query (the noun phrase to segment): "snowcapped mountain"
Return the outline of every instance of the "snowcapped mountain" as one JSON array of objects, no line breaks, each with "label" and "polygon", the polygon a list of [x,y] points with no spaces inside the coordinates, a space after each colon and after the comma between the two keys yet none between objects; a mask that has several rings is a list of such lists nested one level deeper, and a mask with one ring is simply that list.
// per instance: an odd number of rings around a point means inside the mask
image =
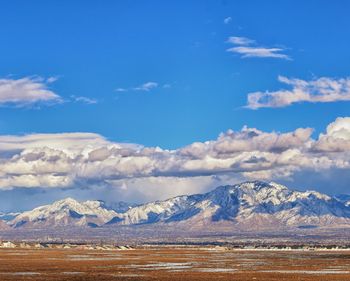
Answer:
[{"label": "snowcapped mountain", "polygon": [[7,223],[14,228],[27,226],[39,228],[44,227],[66,226],[117,227],[124,225],[134,226],[145,225],[159,226],[166,225],[175,229],[180,228],[191,230],[197,230],[211,228],[219,230],[249,230],[297,228],[324,226],[350,226],[350,206],[345,202],[336,198],[314,191],[299,192],[290,190],[285,186],[274,183],[267,183],[259,181],[252,181],[234,185],[221,186],[210,192],[203,194],[180,196],[166,200],[153,202],[136,206],[132,206],[125,203],[116,204],[114,207],[101,201],[93,201],[79,202],[70,198],[58,201],[50,205],[43,206],[21,214]]},{"label": "snowcapped mountain", "polygon": [[298,192],[290,190],[286,187],[275,183],[266,183],[258,181],[253,181],[230,186],[221,186],[208,193],[204,194],[176,197],[168,200],[155,202],[135,207],[129,210],[122,216],[123,220],[119,220],[117,224],[135,224],[166,223],[187,225],[193,228],[215,225],[219,226],[226,225],[241,229],[248,229],[258,227],[295,226],[345,224],[350,224],[350,208],[338,200],[315,191]]},{"label": "snowcapped mountain", "polygon": [[24,212],[9,222],[9,225],[16,227],[28,226],[35,227],[46,227],[72,225],[77,226],[89,226],[93,227],[103,225],[119,214],[117,212],[105,206],[104,201],[93,201],[79,202],[71,198],[68,198],[63,200],[57,201],[50,205],[41,206],[30,211]]}]

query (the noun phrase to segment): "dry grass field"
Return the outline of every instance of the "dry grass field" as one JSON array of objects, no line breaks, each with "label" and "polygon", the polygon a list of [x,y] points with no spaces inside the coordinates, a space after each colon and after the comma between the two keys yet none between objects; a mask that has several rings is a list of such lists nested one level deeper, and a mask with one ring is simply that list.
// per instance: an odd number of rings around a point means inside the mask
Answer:
[{"label": "dry grass field", "polygon": [[325,281],[350,280],[350,251],[308,251],[230,250],[219,248],[181,247],[153,247],[122,251],[108,251],[65,249],[0,249],[0,281],[15,280],[82,280],[86,281],[123,280],[233,280],[237,281],[256,280],[276,281],[285,280],[312,280]]}]

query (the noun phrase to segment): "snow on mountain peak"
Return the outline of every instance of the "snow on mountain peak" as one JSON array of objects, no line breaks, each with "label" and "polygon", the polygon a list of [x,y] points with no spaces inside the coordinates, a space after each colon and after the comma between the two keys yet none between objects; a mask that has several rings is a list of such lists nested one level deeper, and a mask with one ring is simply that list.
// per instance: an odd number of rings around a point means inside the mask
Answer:
[{"label": "snow on mountain peak", "polygon": [[17,227],[24,225],[35,227],[46,227],[66,225],[75,226],[99,226],[108,225],[113,228],[119,225],[161,224],[178,224],[192,226],[209,226],[218,222],[244,229],[253,227],[264,226],[270,222],[272,227],[284,226],[313,225],[350,224],[350,207],[340,200],[315,191],[307,191],[303,192],[290,190],[285,186],[273,182],[269,183],[258,181],[248,181],[240,184],[221,186],[205,194],[199,194],[179,196],[162,201],[157,201],[139,205],[131,205],[123,202],[109,205],[102,201],[92,200],[81,202],[68,198],[57,201],[52,204],[39,207],[19,215],[8,224]]},{"label": "snow on mountain peak", "polygon": [[[30,222],[34,224],[43,224],[47,223],[57,225],[65,225],[72,221],[77,221],[77,225],[81,225],[90,222],[96,224],[104,224],[119,214],[113,210],[109,210],[103,207],[103,203],[100,201],[91,201],[79,202],[72,198],[66,198],[61,200],[57,201],[50,205],[45,205],[23,213],[18,216],[10,223],[14,225],[23,224]],[[87,220],[88,217],[91,221]]]}]

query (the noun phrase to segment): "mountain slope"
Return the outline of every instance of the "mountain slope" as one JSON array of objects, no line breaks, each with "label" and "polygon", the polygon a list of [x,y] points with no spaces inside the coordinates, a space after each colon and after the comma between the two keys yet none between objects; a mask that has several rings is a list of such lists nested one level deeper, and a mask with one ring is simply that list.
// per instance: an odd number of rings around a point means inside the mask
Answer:
[{"label": "mountain slope", "polygon": [[9,222],[9,226],[18,227],[27,226],[32,227],[46,227],[65,226],[69,225],[76,226],[96,226],[103,225],[114,217],[119,214],[113,210],[109,209],[104,206],[104,202],[100,201],[93,201],[79,202],[71,198],[68,198],[63,200],[57,201],[50,205],[45,205],[23,213],[19,215],[13,220]]},{"label": "mountain slope", "polygon": [[346,206],[350,206],[350,195],[342,194],[341,195],[337,195],[336,198],[338,200],[345,204]]},{"label": "mountain slope", "polygon": [[89,226],[93,227],[100,226],[117,227],[125,225],[133,226],[142,225],[149,225],[155,227],[165,225],[170,227],[194,230],[214,229],[219,231],[224,230],[247,230],[276,229],[325,226],[329,227],[342,226],[350,226],[350,207],[343,201],[315,191],[309,191],[303,192],[293,191],[282,185],[257,181],[252,181],[234,185],[221,186],[208,193],[177,197],[162,201],[158,201],[136,206],[132,206],[124,203],[115,205],[116,211],[101,201],[88,201],[80,203],[73,199],[69,198],[20,214],[8,223],[15,228],[26,227],[46,228],[60,226]]},{"label": "mountain slope", "polygon": [[6,221],[0,220],[0,230],[8,230],[9,228],[9,226],[4,222]]},{"label": "mountain slope", "polygon": [[350,224],[350,208],[338,200],[323,194],[313,191],[299,192],[290,190],[286,187],[275,183],[267,183],[255,181],[229,186],[221,186],[210,192],[205,194],[186,196],[180,196],[167,200],[150,203],[133,208],[129,210],[122,216],[123,220],[118,221],[119,224],[131,224],[170,223],[174,224],[178,223],[187,224],[190,226],[202,226],[226,224],[242,228],[261,226],[267,227],[286,226],[315,225]]}]

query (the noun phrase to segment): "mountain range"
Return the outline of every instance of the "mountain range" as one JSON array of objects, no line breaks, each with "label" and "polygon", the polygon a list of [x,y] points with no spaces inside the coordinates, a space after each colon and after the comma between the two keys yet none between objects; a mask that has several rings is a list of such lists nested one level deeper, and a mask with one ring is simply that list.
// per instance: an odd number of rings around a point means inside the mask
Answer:
[{"label": "mountain range", "polygon": [[164,226],[176,229],[199,230],[210,228],[220,231],[241,230],[246,231],[260,229],[308,228],[327,227],[350,227],[350,200],[348,196],[333,197],[314,191],[307,191],[303,192],[291,190],[284,186],[276,183],[269,183],[258,181],[251,181],[233,185],[221,186],[205,194],[185,195],[165,200],[138,205],[122,202],[110,205],[102,201],[91,201],[79,202],[71,198],[68,198],[18,214],[2,215],[3,219],[0,223],[0,229],[50,229],[60,227],[99,228],[116,228],[124,226],[138,227],[144,225],[155,227],[160,227]]}]

